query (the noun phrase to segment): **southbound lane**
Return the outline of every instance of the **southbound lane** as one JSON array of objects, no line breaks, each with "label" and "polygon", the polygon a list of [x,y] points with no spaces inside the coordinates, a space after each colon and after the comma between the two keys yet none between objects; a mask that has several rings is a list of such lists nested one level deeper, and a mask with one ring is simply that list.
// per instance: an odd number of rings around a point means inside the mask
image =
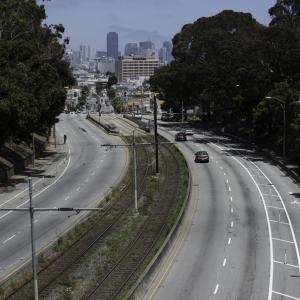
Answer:
[{"label": "southbound lane", "polygon": [[[81,116],[62,115],[56,129],[61,135],[68,134],[69,157],[65,164],[65,169],[63,174],[52,185],[47,187],[43,192],[35,196],[33,202],[36,207],[94,207],[104,196],[110,189],[114,185],[120,180],[127,164],[127,152],[123,149],[117,149],[114,151],[107,151],[100,146],[102,143],[116,143],[116,138],[109,136],[90,123]],[[4,212],[0,216],[0,277],[3,279],[12,271],[30,258],[29,216],[25,213],[15,212],[4,216]],[[77,221],[85,215],[83,213],[77,216],[69,217],[71,213],[63,213],[53,212],[49,213],[41,212],[35,214],[36,240],[37,249],[44,247],[56,239],[63,232]],[[28,206],[27,199],[17,197],[9,203],[10,207],[24,207]]]}]

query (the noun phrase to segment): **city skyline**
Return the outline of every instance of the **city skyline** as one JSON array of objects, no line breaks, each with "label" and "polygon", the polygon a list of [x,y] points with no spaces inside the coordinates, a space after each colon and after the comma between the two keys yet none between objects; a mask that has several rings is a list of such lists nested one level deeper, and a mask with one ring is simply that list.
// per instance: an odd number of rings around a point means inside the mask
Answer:
[{"label": "city skyline", "polygon": [[214,15],[225,9],[231,9],[236,11],[249,12],[262,24],[267,25],[271,20],[268,14],[268,10],[275,2],[275,0],[268,0],[262,1],[258,0],[248,1],[244,0],[237,2],[234,0],[229,0],[223,3],[216,0],[210,1],[209,5],[203,1],[195,0],[168,0],[160,1],[156,0],[142,1],[133,0],[129,2],[124,0],[88,0],[84,1],[76,0],[53,0],[49,2],[44,2],[38,0],[38,3],[45,5],[48,18],[46,21],[49,24],[56,24],[61,23],[66,27],[65,36],[70,37],[72,48],[77,48],[82,44],[90,45],[96,50],[106,51],[106,34],[109,32],[117,32],[119,36],[119,48],[123,53],[125,44],[149,40],[153,41],[159,49],[164,41],[171,40],[176,33],[180,31],[183,25],[194,22],[199,18]]}]

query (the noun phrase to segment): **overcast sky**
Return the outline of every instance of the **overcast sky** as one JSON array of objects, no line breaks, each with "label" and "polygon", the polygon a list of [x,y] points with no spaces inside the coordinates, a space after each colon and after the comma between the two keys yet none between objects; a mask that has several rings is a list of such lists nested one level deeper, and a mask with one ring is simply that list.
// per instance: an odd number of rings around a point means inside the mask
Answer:
[{"label": "overcast sky", "polygon": [[[161,47],[162,40],[171,40],[175,33],[179,32],[184,24],[193,22],[201,17],[214,15],[225,9],[231,9],[235,11],[250,12],[261,23],[266,25],[271,21],[267,11],[277,0],[53,0],[44,3],[48,17],[46,23],[51,24],[55,24],[62,23],[66,29],[66,36],[71,37],[71,47],[77,49],[80,44],[90,44],[94,49],[106,51],[106,34],[110,31],[116,31],[119,35],[119,47],[123,54],[125,43],[147,40],[151,40],[156,43],[157,48]],[[41,4],[41,0],[37,1]]]}]

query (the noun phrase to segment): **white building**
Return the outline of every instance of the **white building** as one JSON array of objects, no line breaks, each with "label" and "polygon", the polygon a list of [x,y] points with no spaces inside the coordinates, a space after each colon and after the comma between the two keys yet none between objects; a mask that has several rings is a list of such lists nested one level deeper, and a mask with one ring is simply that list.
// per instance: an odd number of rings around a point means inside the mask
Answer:
[{"label": "white building", "polygon": [[132,56],[127,56],[129,57],[124,57],[116,61],[116,75],[119,83],[121,82],[125,82],[129,80],[135,80],[142,76],[148,78],[154,74],[154,70],[162,66],[162,64],[158,59],[154,57]]}]

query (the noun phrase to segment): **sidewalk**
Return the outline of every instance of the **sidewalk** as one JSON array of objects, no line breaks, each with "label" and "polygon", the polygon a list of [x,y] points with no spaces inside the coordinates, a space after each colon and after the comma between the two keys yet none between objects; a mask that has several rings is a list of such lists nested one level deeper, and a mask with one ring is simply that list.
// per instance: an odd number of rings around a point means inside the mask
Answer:
[{"label": "sidewalk", "polygon": [[9,206],[12,204],[10,202],[14,200],[28,198],[28,178],[31,177],[32,178],[33,190],[36,193],[42,190],[54,182],[64,171],[68,163],[69,157],[69,150],[67,145],[63,144],[61,140],[57,144],[56,149],[53,144],[49,144],[47,148],[41,156],[36,159],[34,164],[29,165],[25,170],[18,174],[16,174],[10,178],[7,184],[0,186],[0,206]]}]

